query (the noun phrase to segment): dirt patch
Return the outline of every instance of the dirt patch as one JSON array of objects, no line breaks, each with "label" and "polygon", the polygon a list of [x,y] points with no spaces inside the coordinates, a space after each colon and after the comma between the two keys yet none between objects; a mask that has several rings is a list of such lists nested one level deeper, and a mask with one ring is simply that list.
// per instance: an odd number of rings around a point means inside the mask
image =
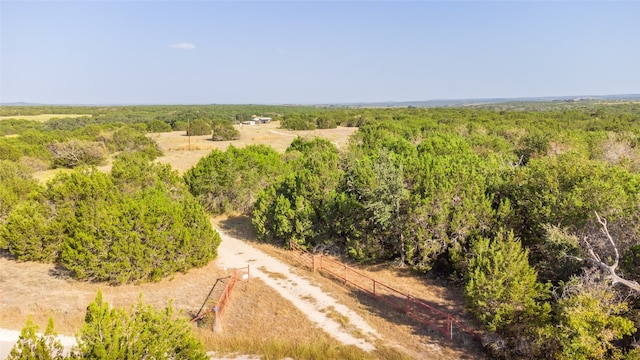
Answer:
[{"label": "dirt patch", "polygon": [[59,276],[54,265],[31,262],[19,262],[3,257],[0,261],[0,322],[4,328],[20,330],[24,325],[29,315],[33,315],[36,323],[44,330],[49,317],[53,317],[56,330],[61,334],[73,335],[82,326],[86,307],[95,297],[98,290],[102,290],[105,301],[114,306],[129,306],[137,302],[140,295],[145,302],[157,308],[166,307],[172,299],[175,308],[182,311],[187,317],[195,314],[201,306],[208,291],[216,279],[230,275],[218,267],[214,261],[202,268],[192,270],[185,274],[180,273],[156,283],[148,283],[137,285],[111,286],[104,284],[94,284],[76,281]]}]

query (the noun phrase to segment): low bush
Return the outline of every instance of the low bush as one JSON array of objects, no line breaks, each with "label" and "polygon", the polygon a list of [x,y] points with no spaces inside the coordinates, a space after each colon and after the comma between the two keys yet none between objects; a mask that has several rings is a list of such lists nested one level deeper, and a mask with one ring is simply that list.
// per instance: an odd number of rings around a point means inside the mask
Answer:
[{"label": "low bush", "polygon": [[53,157],[53,167],[74,168],[81,165],[100,165],[104,163],[106,159],[106,149],[103,143],[99,142],[72,139],[64,142],[54,142],[47,145],[47,148]]},{"label": "low bush", "polygon": [[187,136],[210,135],[212,130],[211,129],[210,120],[204,119],[196,119],[198,120],[191,121],[188,126],[187,131]]},{"label": "low bush", "polygon": [[236,140],[240,138],[240,134],[238,130],[228,121],[222,120],[214,120],[212,123],[212,141],[221,141]]}]

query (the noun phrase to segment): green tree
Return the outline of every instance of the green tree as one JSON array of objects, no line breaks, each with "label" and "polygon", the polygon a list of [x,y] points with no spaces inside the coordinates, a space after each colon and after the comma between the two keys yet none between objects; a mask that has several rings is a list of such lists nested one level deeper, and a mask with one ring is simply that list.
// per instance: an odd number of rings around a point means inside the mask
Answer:
[{"label": "green tree", "polygon": [[[480,238],[473,244],[472,251],[473,255],[469,262],[465,294],[470,311],[477,318],[492,332],[496,333],[509,344],[507,351],[518,351],[519,344],[528,343],[535,348],[534,344],[540,344],[540,329],[549,322],[551,306],[545,301],[549,296],[549,286],[538,283],[536,271],[528,264],[528,251],[522,248],[519,240],[515,239],[512,231],[507,234],[500,232],[494,239]],[[540,356],[539,349],[529,349],[527,357]]]},{"label": "green tree", "polygon": [[141,298],[136,305],[128,309],[120,309],[110,308],[109,304],[103,301],[101,292],[98,293],[95,299],[87,308],[84,325],[78,339],[78,345],[74,352],[74,357],[78,359],[123,360],[152,359],[208,359],[203,347],[193,336],[190,325],[186,319],[177,317],[171,304],[163,310],[157,311],[148,305],[144,305]]},{"label": "green tree", "polygon": [[0,224],[2,224],[7,217],[18,204],[27,198],[29,194],[40,190],[38,183],[31,175],[32,171],[27,167],[11,161],[4,160],[0,160]]},{"label": "green tree", "polygon": [[422,270],[429,270],[439,258],[449,271],[464,271],[470,240],[476,236],[488,236],[496,231],[495,210],[506,207],[499,205],[494,209],[489,190],[491,185],[496,181],[495,173],[498,165],[493,157],[482,158],[475,153],[466,139],[456,135],[436,133],[428,136],[417,147],[417,156],[406,157],[404,169],[407,186],[412,194],[408,212],[408,221],[405,230],[405,236],[408,242],[407,249],[407,259],[412,266]]},{"label": "green tree", "polygon": [[198,163],[184,174],[184,180],[192,193],[209,212],[218,213],[238,211],[247,214],[251,212],[259,192],[288,171],[285,163],[281,160],[281,155],[272,148],[264,145],[250,145],[243,148],[238,148],[231,146],[224,152],[215,149],[205,157],[201,158]]},{"label": "green tree", "polygon": [[258,238],[263,241],[286,245],[291,240],[303,246],[313,246],[330,239],[333,220],[331,216],[331,207],[336,195],[335,191],[342,173],[338,167],[338,153],[336,147],[327,140],[316,138],[312,140],[307,140],[296,138],[287,150],[285,156],[289,156],[293,159],[289,162],[294,169],[293,173],[281,178],[259,193],[253,212],[252,222],[257,232]]},{"label": "green tree", "polygon": [[501,186],[497,187],[494,191],[506,196],[513,205],[514,214],[512,218],[514,231],[529,246],[538,245],[544,240],[546,224],[553,224],[576,232],[593,222],[593,211],[597,211],[610,219],[610,223],[624,223],[626,228],[622,233],[628,233],[630,238],[637,235],[640,231],[636,224],[636,215],[640,207],[640,176],[622,168],[609,165],[605,163],[584,158],[574,152],[547,158],[532,159],[526,166],[515,169]]},{"label": "green tree", "polygon": [[[338,204],[338,217],[343,220],[337,224],[345,224],[346,228],[337,228],[338,232],[346,238],[347,251],[352,257],[362,260],[368,260],[372,259],[383,260],[399,257],[403,264],[405,260],[404,230],[407,225],[407,208],[410,193],[406,187],[402,164],[389,150],[382,148],[372,157],[364,156],[357,160],[347,161],[345,168],[345,175],[342,181],[343,196],[337,198]],[[353,206],[362,209],[352,214]],[[343,221],[350,217],[352,221]]]},{"label": "green tree", "polygon": [[615,346],[614,341],[621,339],[624,335],[630,335],[636,331],[632,321],[623,316],[628,312],[628,304],[620,299],[607,283],[598,279],[597,272],[586,270],[581,277],[573,277],[564,287],[562,296],[558,303],[558,325],[553,331],[560,346],[555,358],[562,359],[612,359],[621,357],[621,351]]},{"label": "green tree", "polygon": [[187,131],[187,136],[211,135],[211,119],[206,119],[200,118],[202,119],[197,119],[190,122]]},{"label": "green tree", "polygon": [[147,125],[147,131],[150,132],[156,133],[165,132],[169,132],[173,131],[171,125],[163,121],[159,120],[153,120],[155,121],[148,122]]},{"label": "green tree", "polygon": [[63,354],[63,346],[56,337],[57,335],[54,330],[53,319],[49,319],[45,334],[38,336],[38,326],[34,324],[31,316],[29,316],[26,325],[22,330],[18,340],[9,353],[7,360],[61,360],[65,358]]},{"label": "green tree", "polygon": [[216,119],[211,122],[212,138],[213,141],[223,141],[236,140],[240,138],[240,133],[236,127],[230,122],[226,120],[220,119]]}]

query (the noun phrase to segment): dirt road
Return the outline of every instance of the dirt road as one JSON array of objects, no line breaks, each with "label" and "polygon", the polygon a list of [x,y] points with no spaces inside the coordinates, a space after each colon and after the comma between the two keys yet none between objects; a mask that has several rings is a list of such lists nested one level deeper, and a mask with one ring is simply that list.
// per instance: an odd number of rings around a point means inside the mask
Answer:
[{"label": "dirt road", "polygon": [[[223,267],[236,268],[250,266],[251,276],[256,276],[279,293],[284,298],[288,300],[301,310],[309,319],[336,339],[346,345],[355,345],[366,351],[372,351],[375,347],[371,341],[379,338],[378,333],[363,318],[322,291],[319,287],[312,284],[309,280],[290,271],[288,265],[266,254],[243,241],[230,236],[218,229],[223,241],[218,249],[219,257],[218,264]],[[348,319],[348,327],[343,326],[333,319],[332,312],[336,313],[344,319]]]}]

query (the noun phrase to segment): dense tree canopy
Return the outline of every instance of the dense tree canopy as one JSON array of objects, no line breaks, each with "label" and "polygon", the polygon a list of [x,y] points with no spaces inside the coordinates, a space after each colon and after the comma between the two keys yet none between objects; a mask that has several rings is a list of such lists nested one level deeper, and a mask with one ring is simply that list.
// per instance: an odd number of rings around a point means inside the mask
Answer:
[{"label": "dense tree canopy", "polygon": [[225,151],[214,150],[205,157],[201,158],[197,164],[185,173],[184,178],[190,191],[208,211],[215,213],[233,212],[250,213],[256,200],[257,194],[283,173],[285,165],[281,158],[281,155],[271,148],[263,145],[251,145],[243,148],[238,148],[231,146]]},{"label": "dense tree canopy", "polygon": [[94,281],[107,281],[116,284],[142,280],[157,280],[174,272],[204,265],[216,255],[216,249],[220,241],[219,235],[213,230],[202,208],[187,190],[180,177],[167,166],[151,164],[143,154],[125,154],[114,162],[112,174],[107,174],[88,168],[57,176],[42,190],[29,199],[19,204],[0,227],[0,244],[18,259],[57,262],[70,271],[76,278]]}]

